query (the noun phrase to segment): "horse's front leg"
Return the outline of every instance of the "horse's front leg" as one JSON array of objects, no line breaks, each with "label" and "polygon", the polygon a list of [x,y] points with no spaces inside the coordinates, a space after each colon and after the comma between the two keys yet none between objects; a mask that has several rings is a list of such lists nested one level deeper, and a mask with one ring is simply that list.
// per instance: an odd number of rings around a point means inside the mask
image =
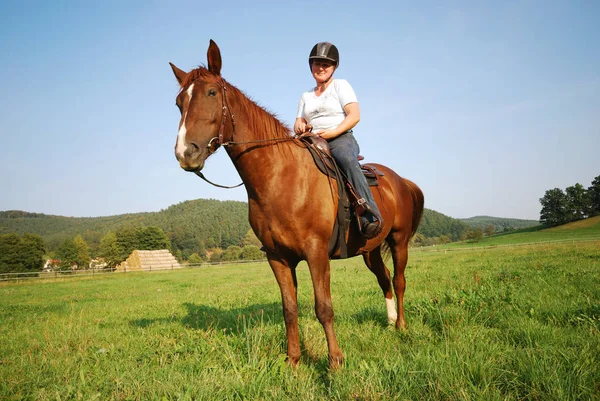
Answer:
[{"label": "horse's front leg", "polygon": [[315,299],[315,310],[317,317],[324,329],[328,345],[330,368],[334,369],[343,364],[343,355],[339,347],[336,335],[334,329],[334,313],[332,305],[330,289],[330,264],[326,250],[315,257],[309,257],[307,260],[313,283]]},{"label": "horse's front leg", "polygon": [[299,337],[298,320],[297,291],[296,264],[288,261],[268,258],[268,260],[280,288],[282,300],[284,319],[286,328],[287,342],[287,352],[288,362],[292,367],[298,364],[301,354]]}]

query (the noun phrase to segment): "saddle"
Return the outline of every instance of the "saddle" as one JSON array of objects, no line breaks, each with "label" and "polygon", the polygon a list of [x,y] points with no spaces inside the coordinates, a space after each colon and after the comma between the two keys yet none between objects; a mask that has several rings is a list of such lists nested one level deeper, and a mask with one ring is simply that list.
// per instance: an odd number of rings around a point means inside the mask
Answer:
[{"label": "saddle", "polygon": [[[311,153],[316,165],[322,173],[345,185],[338,185],[338,207],[333,234],[330,240],[328,250],[330,257],[339,249],[340,251],[340,258],[348,258],[346,235],[347,234],[353,214],[360,230],[360,221],[359,217],[367,210],[367,205],[359,201],[361,199],[352,185],[348,180],[344,173],[340,170],[332,156],[330,151],[328,142],[323,138],[316,136],[307,136],[300,139]],[[374,166],[366,164],[361,164],[361,169],[367,180],[368,186],[379,186],[378,177],[385,175]],[[358,156],[359,161],[364,160],[364,157]]]}]

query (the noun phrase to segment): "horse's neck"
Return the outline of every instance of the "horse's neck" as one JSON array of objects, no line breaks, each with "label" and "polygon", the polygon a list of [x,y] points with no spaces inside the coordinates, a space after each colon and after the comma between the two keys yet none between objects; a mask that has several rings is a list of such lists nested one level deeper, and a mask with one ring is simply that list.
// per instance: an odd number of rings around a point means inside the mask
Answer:
[{"label": "horse's neck", "polygon": [[235,126],[232,130],[232,140],[236,144],[228,148],[228,153],[247,188],[251,187],[257,190],[277,185],[277,181],[285,181],[295,170],[304,168],[310,155],[302,148],[292,141],[286,141],[291,134],[290,130],[273,116],[248,98],[241,92],[237,92],[231,99],[232,112],[235,117]]},{"label": "horse's neck", "polygon": [[[228,153],[247,189],[258,192],[267,197],[273,194],[272,188],[284,183],[295,170],[305,168],[307,160],[310,156],[306,150],[290,140],[282,140],[274,136],[270,140],[268,136],[260,136],[253,132],[253,124],[245,122],[241,117],[236,123],[235,145],[229,147]],[[282,129],[278,125],[275,129]]]}]

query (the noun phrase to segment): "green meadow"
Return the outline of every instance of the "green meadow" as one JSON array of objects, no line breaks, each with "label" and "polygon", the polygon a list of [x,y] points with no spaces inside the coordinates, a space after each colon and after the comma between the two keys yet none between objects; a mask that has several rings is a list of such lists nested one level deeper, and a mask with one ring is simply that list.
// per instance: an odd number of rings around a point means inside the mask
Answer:
[{"label": "green meadow", "polygon": [[[512,232],[494,235],[483,239],[477,242],[459,242],[433,247],[439,249],[452,249],[470,247],[516,245],[530,244],[548,242],[574,242],[600,239],[600,216],[590,218],[561,226],[545,229],[541,226],[532,227]],[[426,247],[421,250],[427,250]]]},{"label": "green meadow", "polygon": [[[329,371],[324,333],[315,316],[311,281],[306,264],[299,267],[300,332],[302,344],[301,365],[295,369],[285,364],[285,335],[279,290],[267,262],[148,273],[109,274],[90,278],[71,278],[0,284],[0,400],[457,400],[600,400],[600,240],[593,240],[436,252],[411,251],[407,272],[406,313],[409,328],[405,333],[388,327],[383,297],[374,276],[363,266],[361,257],[333,262],[331,276],[337,335],[346,359],[343,369]],[[586,226],[565,228],[558,237],[584,239],[599,233],[597,221]],[[518,233],[518,242],[538,242],[540,232]]]}]

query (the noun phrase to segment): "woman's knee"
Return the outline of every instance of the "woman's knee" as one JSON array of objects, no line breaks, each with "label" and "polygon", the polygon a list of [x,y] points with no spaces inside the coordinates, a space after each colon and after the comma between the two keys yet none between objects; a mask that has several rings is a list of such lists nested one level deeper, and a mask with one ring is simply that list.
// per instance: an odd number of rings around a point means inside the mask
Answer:
[{"label": "woman's knee", "polygon": [[339,165],[344,168],[349,168],[354,167],[355,164],[358,163],[357,159],[352,153],[348,152],[340,152],[337,154],[333,154],[334,159],[335,159],[338,164]]}]

